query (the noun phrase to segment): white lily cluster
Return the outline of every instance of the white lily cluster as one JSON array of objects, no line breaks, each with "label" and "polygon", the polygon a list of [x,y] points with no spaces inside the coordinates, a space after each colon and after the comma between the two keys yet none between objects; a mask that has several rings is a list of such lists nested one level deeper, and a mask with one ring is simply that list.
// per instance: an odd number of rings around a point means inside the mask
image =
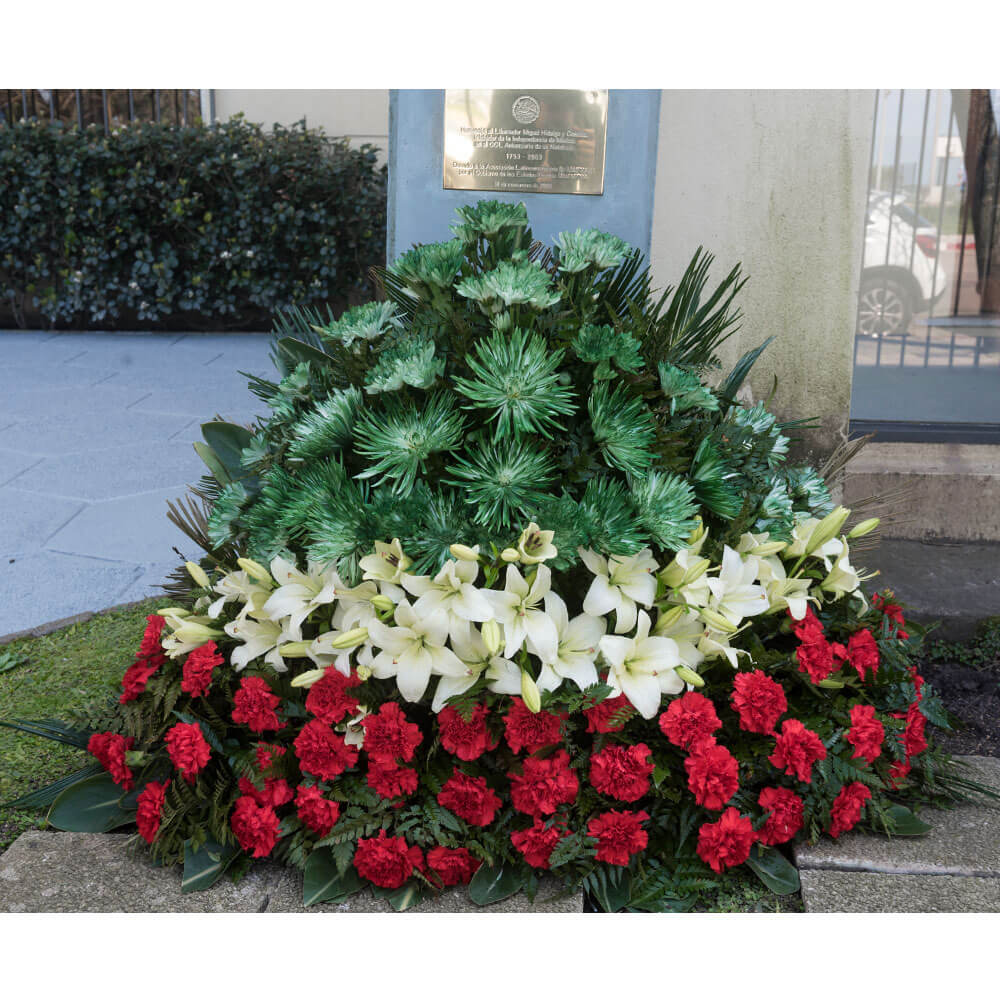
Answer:
[{"label": "white lily cluster", "polygon": [[[659,567],[649,548],[628,556],[604,556],[582,548],[578,553],[593,577],[579,613],[571,617],[566,600],[552,589],[552,574],[545,562],[557,555],[552,533],[530,523],[517,543],[490,560],[476,548],[453,544],[450,558],[434,576],[408,574],[411,563],[397,538],[361,560],[363,583],[348,587],[334,568],[310,564],[304,572],[286,558],[276,557],[268,568],[249,560],[213,583],[199,566],[188,565],[196,582],[206,590],[193,615],[181,609],[166,609],[165,649],[174,658],[223,633],[238,641],[229,661],[237,671],[259,659],[279,673],[289,670],[289,659],[313,663],[292,680],[293,686],[310,686],[331,666],[347,676],[354,667],[363,678],[395,679],[401,698],[415,703],[435,683],[431,709],[439,712],[450,699],[479,684],[498,694],[521,694],[530,709],[538,711],[542,692],[558,690],[566,681],[584,690],[605,674],[613,695],[624,695],[644,718],[654,717],[663,697],[704,683],[699,671],[707,661],[723,660],[735,668],[748,653],[732,641],[759,616],[787,612],[800,620],[809,603],[858,593],[862,578],[850,564],[847,537],[836,537],[846,515],[841,507],[827,518],[799,523],[790,543],[769,540],[767,534],[744,534],[735,549],[725,545],[718,567],[701,555],[708,535],[701,527],[665,567]],[[219,629],[219,621],[231,602],[240,607]]]}]

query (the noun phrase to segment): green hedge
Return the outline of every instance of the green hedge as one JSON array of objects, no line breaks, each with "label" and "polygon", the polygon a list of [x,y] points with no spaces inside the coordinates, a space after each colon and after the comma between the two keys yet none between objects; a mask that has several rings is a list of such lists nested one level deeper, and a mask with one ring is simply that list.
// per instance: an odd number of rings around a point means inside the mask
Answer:
[{"label": "green hedge", "polygon": [[273,309],[295,304],[343,303],[368,290],[368,267],[384,263],[386,211],[386,168],[377,166],[374,146],[356,148],[301,124],[268,132],[237,117],[214,127],[136,123],[105,134],[93,127],[82,130],[32,121],[0,126],[0,306],[8,322],[99,328],[212,328],[265,326]]}]

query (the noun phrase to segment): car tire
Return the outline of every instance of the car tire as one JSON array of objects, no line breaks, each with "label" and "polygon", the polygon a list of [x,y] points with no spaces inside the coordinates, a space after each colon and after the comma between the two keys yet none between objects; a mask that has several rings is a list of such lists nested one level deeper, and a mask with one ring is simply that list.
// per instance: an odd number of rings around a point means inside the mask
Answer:
[{"label": "car tire", "polygon": [[913,315],[912,293],[902,282],[892,277],[876,274],[863,277],[860,290],[857,329],[857,335],[875,338],[902,335],[908,332]]}]

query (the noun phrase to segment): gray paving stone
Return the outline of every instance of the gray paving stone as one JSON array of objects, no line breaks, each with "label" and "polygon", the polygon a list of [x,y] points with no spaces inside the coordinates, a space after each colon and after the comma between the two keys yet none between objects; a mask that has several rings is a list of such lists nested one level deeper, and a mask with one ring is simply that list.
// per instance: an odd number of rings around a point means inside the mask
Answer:
[{"label": "gray paving stone", "polygon": [[171,372],[178,380],[182,379],[187,369],[203,366],[213,361],[223,352],[217,344],[175,334],[132,335],[126,334],[111,336],[99,334],[80,334],[59,341],[59,350],[74,350],[77,355],[73,363],[90,367],[107,367],[113,370],[124,371],[147,369]]},{"label": "gray paving stone", "polygon": [[120,594],[130,587],[139,574],[138,566],[124,562],[111,562],[55,552],[41,551],[10,561],[5,557],[0,567],[0,635],[32,627],[44,622],[90,610],[100,609],[117,603]]},{"label": "gray paving stone", "polygon": [[[0,486],[5,485],[13,479],[42,460],[42,456],[23,452],[0,449]],[[4,427],[0,421],[0,428]]]},{"label": "gray paving stone", "polygon": [[[30,383],[4,391],[0,404],[4,415],[15,414],[12,420],[37,419],[41,414],[46,418],[73,416],[79,417],[81,413],[82,395],[76,392],[66,391],[55,391]],[[94,389],[87,394],[85,412],[125,411],[150,391],[124,385],[115,386],[110,382],[102,382],[99,389]]]},{"label": "gray paving stone", "polygon": [[167,389],[154,389],[133,405],[132,409],[139,412],[166,413],[181,414],[198,418],[202,421],[211,420],[217,412],[233,422],[245,422],[245,415],[253,416],[266,411],[266,405],[251,393],[247,387],[246,380],[237,374],[231,385],[221,385],[207,394],[204,388],[183,385]]},{"label": "gray paving stone", "polygon": [[[338,912],[355,913],[392,912],[388,905],[365,891],[339,907],[322,904],[305,910],[301,904],[301,874],[270,863],[256,863],[238,884],[223,878],[209,890],[186,894],[180,892],[180,870],[155,867],[142,849],[127,850],[128,834],[94,834],[30,831],[20,836],[0,859],[0,911],[12,913],[41,912]],[[582,912],[582,900],[579,894],[554,901],[554,887],[545,887],[532,905],[521,894],[486,909],[469,902],[465,889],[451,890],[414,908],[414,912],[470,913],[475,912]]]},{"label": "gray paving stone", "polygon": [[[796,849],[796,861],[800,870],[817,869],[890,874],[974,876],[1000,878],[1000,811],[995,804],[965,804],[950,810],[922,810],[919,816],[933,827],[926,836],[888,838],[862,832],[852,832],[835,841],[825,838],[815,845],[799,845]],[[970,766],[967,776],[1000,792],[1000,760],[986,757],[963,757]]]},{"label": "gray paving stone", "polygon": [[33,365],[24,365],[0,363],[0,392],[4,392],[31,384],[45,388],[52,391],[78,389],[82,390],[92,386],[115,374],[114,369],[108,367],[94,368],[73,364],[51,365],[45,363],[44,356],[40,356],[38,363]]},{"label": "gray paving stone", "polygon": [[47,457],[8,482],[10,488],[33,493],[93,501],[126,497],[151,491],[172,488],[181,496],[187,483],[195,483],[204,472],[204,465],[192,446],[193,437],[186,435],[175,440],[129,445],[98,451]]},{"label": "gray paving stone", "polygon": [[175,556],[173,560],[163,561],[142,568],[141,574],[135,582],[119,596],[118,600],[123,603],[134,601],[143,600],[149,597],[162,596],[163,590],[163,584],[169,574],[180,565],[180,560]]},{"label": "gray paving stone", "polygon": [[184,495],[184,488],[171,488],[118,499],[104,501],[88,505],[48,541],[45,549],[57,552],[66,552],[101,559],[143,564],[158,563],[169,557],[174,545],[190,555],[195,553],[195,545],[166,518],[166,502]]},{"label": "gray paving stone", "polygon": [[23,493],[15,489],[0,489],[0,509],[5,514],[0,520],[0,557],[7,558],[21,555],[38,550],[84,506],[81,502]]},{"label": "gray paving stone", "polygon": [[807,913],[829,912],[848,913],[913,913],[1000,912],[1000,879],[933,875],[893,875],[876,873],[821,870],[807,870],[800,873],[804,906]]},{"label": "gray paving stone", "polygon": [[59,455],[105,451],[126,447],[140,441],[146,441],[152,445],[160,441],[165,441],[186,423],[186,418],[177,415],[142,413],[131,410],[108,411],[88,408],[85,401],[81,398],[78,413],[55,417],[44,415],[21,418],[15,425],[0,432],[0,448],[12,448],[20,451],[48,455]]}]

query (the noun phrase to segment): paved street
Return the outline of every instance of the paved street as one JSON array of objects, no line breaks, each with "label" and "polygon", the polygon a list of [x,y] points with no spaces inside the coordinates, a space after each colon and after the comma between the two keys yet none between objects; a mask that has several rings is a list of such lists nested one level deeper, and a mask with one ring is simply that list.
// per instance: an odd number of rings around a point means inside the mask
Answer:
[{"label": "paved street", "polygon": [[0,331],[0,635],[85,611],[95,610],[150,594],[179,561],[173,546],[194,557],[194,546],[166,518],[166,501],[179,497],[205,470],[191,443],[200,438],[199,424],[216,416],[246,424],[262,406],[248,390],[240,370],[266,375],[272,372],[266,334],[122,334],[21,332]]}]

